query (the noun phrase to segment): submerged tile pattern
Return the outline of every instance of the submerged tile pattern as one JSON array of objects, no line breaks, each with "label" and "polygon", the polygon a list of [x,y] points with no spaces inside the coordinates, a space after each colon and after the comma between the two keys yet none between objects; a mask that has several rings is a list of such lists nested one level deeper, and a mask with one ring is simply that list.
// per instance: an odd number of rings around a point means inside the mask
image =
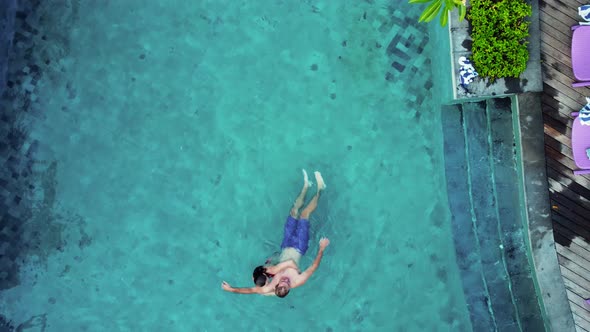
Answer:
[{"label": "submerged tile pattern", "polygon": [[423,103],[430,96],[430,92],[433,86],[431,67],[431,61],[428,55],[432,52],[424,52],[428,47],[432,47],[429,43],[428,25],[424,24],[416,24],[416,18],[419,17],[421,7],[417,6],[413,6],[410,13],[402,11],[396,8],[391,8],[391,21],[384,24],[378,28],[380,32],[385,32],[391,37],[388,42],[384,47],[390,62],[391,66],[385,74],[385,79],[390,82],[395,83],[402,82],[406,98],[406,106],[410,109],[414,109],[419,110]]},{"label": "submerged tile pattern", "polygon": [[[348,61],[352,61],[355,67],[363,68],[359,71],[364,71],[365,67],[378,68],[378,75],[388,82],[391,90],[395,93],[402,91],[406,107],[417,112],[430,95],[433,85],[430,54],[434,52],[429,32],[433,27],[423,23],[418,23],[418,18],[423,8],[416,5],[400,6],[396,3],[392,3],[386,8],[380,8],[376,5],[372,7],[370,11],[365,11],[359,19],[362,23],[352,27],[350,33],[361,48],[360,52],[353,58],[344,56]],[[349,45],[348,41],[344,40],[341,44],[344,49]],[[372,75],[371,79],[376,79]]]}]

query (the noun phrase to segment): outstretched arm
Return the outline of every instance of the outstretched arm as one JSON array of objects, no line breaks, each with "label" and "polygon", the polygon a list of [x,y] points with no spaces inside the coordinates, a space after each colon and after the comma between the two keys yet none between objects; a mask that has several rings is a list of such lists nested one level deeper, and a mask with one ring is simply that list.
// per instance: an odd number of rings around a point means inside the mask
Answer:
[{"label": "outstretched arm", "polygon": [[263,294],[269,292],[268,286],[262,287],[239,288],[235,288],[229,285],[227,282],[223,281],[222,284],[222,289],[226,291],[241,294]]},{"label": "outstretched arm", "polygon": [[325,248],[330,244],[329,239],[323,237],[320,241],[320,247],[312,265],[302,273],[301,272],[300,278],[298,281],[298,286],[303,285],[315,271],[316,271],[320,264]]}]

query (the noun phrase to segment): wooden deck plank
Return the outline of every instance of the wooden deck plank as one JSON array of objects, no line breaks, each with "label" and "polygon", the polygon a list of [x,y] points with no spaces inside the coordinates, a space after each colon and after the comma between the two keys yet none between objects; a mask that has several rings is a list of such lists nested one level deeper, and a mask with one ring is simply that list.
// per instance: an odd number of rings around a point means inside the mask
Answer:
[{"label": "wooden deck plank", "polygon": [[[577,12],[577,8],[582,5],[587,4],[586,1],[582,0],[553,0],[553,2],[559,2],[564,6],[575,12]],[[541,12],[544,12],[545,10],[542,6],[541,8]]]},{"label": "wooden deck plank", "polygon": [[555,211],[553,219],[554,223],[554,230],[562,233],[566,230],[573,232],[572,236],[574,235],[578,236],[571,241],[573,241],[584,247],[588,250],[590,250],[590,246],[589,242],[585,239],[590,237],[590,227],[585,228],[584,225],[580,225],[568,219],[561,214],[560,211]]},{"label": "wooden deck plank", "polygon": [[586,306],[585,302],[584,304],[584,299],[579,296],[570,290],[566,288],[567,295],[570,300],[570,305],[572,309],[572,312],[587,321],[590,322],[590,312]]},{"label": "wooden deck plank", "polygon": [[566,4],[560,1],[550,0],[539,1],[541,11],[546,15],[551,15],[557,17],[552,14],[558,13],[560,19],[565,23],[575,24],[579,19],[576,11]]},{"label": "wooden deck plank", "polygon": [[550,104],[554,102],[559,102],[555,99],[548,101],[542,100],[542,106],[543,116],[548,116],[570,128],[572,127],[572,120],[569,114],[571,114],[571,108],[561,107],[556,107]]},{"label": "wooden deck plank", "polygon": [[[542,108],[543,114],[549,116],[570,128],[572,127],[573,123],[573,118],[571,113],[579,111],[583,106],[579,102],[575,101],[565,94],[560,92],[552,96],[546,93],[542,100]],[[553,87],[547,86],[546,89],[553,89]]]},{"label": "wooden deck plank", "polygon": [[[577,204],[569,199],[565,195],[561,195],[559,192],[552,190],[549,191],[550,198],[556,202],[561,212],[566,211],[570,211],[572,215],[577,216],[581,219],[586,218],[587,215],[584,214],[584,209],[579,208]],[[581,226],[587,228],[583,226],[587,223],[583,222]]]},{"label": "wooden deck plank", "polygon": [[540,15],[541,29],[542,32],[549,34],[561,40],[571,40],[572,33],[571,28],[573,24],[561,22],[545,11],[544,14]]},{"label": "wooden deck plank", "polygon": [[569,165],[567,157],[562,155],[560,152],[555,150],[549,146],[545,144],[545,151],[547,159],[547,166],[553,168],[567,178],[573,183],[577,183],[579,186],[575,186],[578,190],[574,190],[581,195],[583,195],[586,197],[590,197],[588,194],[588,188],[590,188],[590,180],[586,177],[573,174],[572,170],[577,169],[573,161]]},{"label": "wooden deck plank", "polygon": [[571,50],[572,32],[569,27],[563,31],[557,30],[551,26],[551,22],[546,22],[540,21],[540,28],[542,33],[541,38],[541,51],[545,56],[549,56],[555,60],[563,64],[563,68],[570,68],[566,73],[572,73]]},{"label": "wooden deck plank", "polygon": [[[579,318],[578,322],[580,323],[581,331],[587,331],[587,327],[590,323],[590,312],[585,308],[586,304],[582,303],[581,305],[578,301],[582,298],[578,296],[570,290],[566,288],[566,293],[567,291],[568,298],[571,298],[570,303],[571,308],[572,306],[572,313]],[[578,328],[577,331],[580,331]]]},{"label": "wooden deck plank", "polygon": [[583,298],[586,299],[590,297],[590,281],[587,280],[579,276],[579,275],[567,268],[562,266],[561,268],[562,272],[563,278],[575,283],[580,289]]},{"label": "wooden deck plank", "polygon": [[566,258],[572,263],[569,268],[576,271],[583,277],[586,275],[590,275],[590,262],[581,257],[567,247],[563,246],[556,242],[556,247],[559,254]]},{"label": "wooden deck plank", "polygon": [[[563,144],[567,146],[571,146],[571,140],[570,142],[571,132],[571,127],[569,127],[564,123],[556,120],[552,117],[546,113],[543,113],[544,123],[545,125],[550,127],[553,131],[546,134],[557,140]],[[559,138],[563,136],[568,138],[567,140],[561,139]]]},{"label": "wooden deck plank", "polygon": [[[546,71],[543,71],[543,78],[544,82],[559,91],[560,91],[570,98],[575,101],[579,98],[579,95],[576,95],[576,92],[571,92],[570,87],[573,82],[573,75],[568,77],[567,81],[562,79],[556,78]],[[566,76],[565,74],[560,76]]]},{"label": "wooden deck plank", "polygon": [[555,108],[559,111],[570,117],[570,113],[574,111],[578,111],[584,106],[579,103],[584,103],[584,100],[574,100],[569,96],[565,93],[556,89],[548,84],[543,84],[543,92],[546,96],[546,98],[552,98],[556,100],[552,103],[550,99],[545,99],[543,100],[545,104]]},{"label": "wooden deck plank", "polygon": [[570,280],[564,279],[565,287],[571,294],[570,300],[581,308],[579,312],[578,310],[578,314],[582,314],[581,317],[585,313],[586,315],[590,314],[590,308],[586,304],[585,299],[586,299],[584,291],[580,290],[578,286]]},{"label": "wooden deck plank", "polygon": [[[590,252],[571,241],[568,246],[563,248],[568,248],[568,252],[565,254],[571,257],[576,254],[577,258],[577,261],[579,261],[583,264],[586,264],[587,261],[590,266]],[[560,231],[556,231],[555,234],[556,241],[560,240],[560,244],[561,242],[569,240],[558,232]]]},{"label": "wooden deck plank", "polygon": [[[574,175],[572,171],[578,168],[573,160],[569,151],[572,149],[557,140],[563,139],[563,135],[555,139],[552,137],[547,137],[545,144],[546,164],[550,173],[552,173],[548,176],[565,185],[574,192],[582,196],[579,200],[584,202],[587,201],[590,196],[590,175]],[[580,204],[587,208],[587,203]],[[556,171],[554,172],[548,168],[551,168]]]},{"label": "wooden deck plank", "polygon": [[583,215],[587,215],[590,214],[590,200],[585,197],[590,197],[584,193],[588,191],[588,189],[580,185],[575,182],[570,182],[568,178],[561,176],[556,176],[551,178],[551,188],[555,191],[566,197],[570,200],[575,203],[578,208],[577,210]]},{"label": "wooden deck plank", "polygon": [[584,319],[579,316],[575,314],[573,314],[575,325],[576,323],[576,331],[579,332],[590,332],[590,323]]},{"label": "wooden deck plank", "polygon": [[572,148],[562,144],[556,140],[552,137],[547,135],[545,135],[544,139],[546,147],[547,146],[548,146],[562,154],[564,156],[568,158],[573,160]]},{"label": "wooden deck plank", "polygon": [[[553,221],[558,222],[557,218],[564,218],[567,222],[575,224],[579,226],[584,229],[588,229],[590,226],[587,221],[585,216],[581,216],[571,210],[567,208],[567,206],[561,203],[564,198],[558,194],[552,195],[558,198],[558,200],[551,198],[552,211]],[[589,239],[585,237],[582,234],[579,235],[583,237],[587,240]]]},{"label": "wooden deck plank", "polygon": [[[584,269],[580,266],[565,256],[558,252],[558,260],[562,269],[563,267],[568,268],[568,269],[582,278],[590,282],[589,278],[585,278],[586,275],[590,275],[587,270]],[[560,250],[560,247],[556,249]],[[558,243],[556,246],[559,247]]]},{"label": "wooden deck plank", "polygon": [[559,182],[572,187],[571,189],[585,198],[590,197],[590,191],[587,185],[590,181],[588,174],[576,175],[573,174],[573,170],[577,169],[576,163],[574,161],[567,153],[567,146],[557,142],[558,146],[558,149],[552,147],[550,142],[545,144],[545,154],[557,160],[557,164],[553,161],[547,162],[547,165],[554,168],[563,175],[552,175],[551,177],[555,179],[562,178],[562,177],[567,179]]},{"label": "wooden deck plank", "polygon": [[542,66],[544,77],[544,81],[553,87],[560,88],[558,91],[570,98],[574,102],[570,107],[574,109],[579,110],[582,106],[586,104],[585,96],[580,88],[575,88],[571,85],[574,79],[574,74],[563,69],[563,64],[557,62],[553,64],[545,63]]},{"label": "wooden deck plank", "polygon": [[563,134],[558,131],[549,124],[548,123],[544,123],[544,129],[545,135],[547,135],[553,138],[562,144],[563,144],[570,147],[571,149],[571,136],[567,136],[566,134]]},{"label": "wooden deck plank", "polygon": [[571,84],[574,83],[573,74],[568,74],[562,73],[550,66],[544,64],[542,67],[544,73],[543,78],[544,82],[564,94],[571,99],[573,103],[577,103],[581,104],[578,109],[585,105],[585,100],[583,95],[580,89],[574,89]]},{"label": "wooden deck plank", "polygon": [[574,79],[571,61],[571,26],[576,25],[579,20],[577,8],[585,3],[581,0],[540,0],[539,5],[540,12],[541,52],[543,83],[542,107],[544,126],[544,134],[548,186],[552,209],[552,215],[555,244],[562,275],[577,331],[590,332],[590,307],[584,301],[590,294],[590,175],[574,175],[572,170],[577,169],[572,155],[571,144],[572,112],[577,111],[585,105],[585,96],[590,96],[590,87],[572,88]]},{"label": "wooden deck plank", "polygon": [[556,38],[548,35],[544,35],[541,39],[541,52],[542,50],[541,59],[545,62],[551,63],[554,62],[558,62],[561,64],[561,68],[569,68],[569,71],[565,71],[565,73],[569,73],[573,75],[571,61],[571,51],[568,46],[568,48],[562,47],[561,48],[557,45],[560,43]]},{"label": "wooden deck plank", "polygon": [[571,8],[573,8],[573,10],[577,12],[577,8],[582,5],[586,5],[587,3],[587,1],[581,0],[561,0],[563,3]]}]

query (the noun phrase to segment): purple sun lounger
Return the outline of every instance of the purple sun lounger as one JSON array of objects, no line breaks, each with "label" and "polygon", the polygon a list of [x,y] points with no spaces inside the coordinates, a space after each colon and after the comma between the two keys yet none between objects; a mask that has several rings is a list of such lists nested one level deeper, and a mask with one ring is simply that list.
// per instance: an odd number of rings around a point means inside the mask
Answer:
[{"label": "purple sun lounger", "polygon": [[578,170],[574,170],[574,174],[590,174],[590,158],[587,153],[587,150],[590,149],[590,126],[583,125],[578,117],[579,112],[572,112],[571,114],[574,118],[572,128],[572,137],[571,141],[572,145],[572,152],[575,163],[579,169]]},{"label": "purple sun lounger", "polygon": [[576,25],[571,28],[573,32],[571,49],[572,55],[571,59],[572,63],[572,68],[576,81],[572,85],[576,87],[590,86],[590,25]]}]

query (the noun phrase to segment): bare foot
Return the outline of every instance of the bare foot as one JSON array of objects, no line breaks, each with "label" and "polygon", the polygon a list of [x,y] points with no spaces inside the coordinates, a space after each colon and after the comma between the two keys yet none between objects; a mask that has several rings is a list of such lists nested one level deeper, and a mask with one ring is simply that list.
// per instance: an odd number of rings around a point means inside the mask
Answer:
[{"label": "bare foot", "polygon": [[308,175],[305,169],[302,169],[303,174],[304,178],[304,188],[308,188],[314,184],[310,182],[309,183],[308,176]]},{"label": "bare foot", "polygon": [[314,173],[317,184],[317,188],[318,192],[326,188],[326,185],[324,181],[320,172],[319,171],[315,171]]},{"label": "bare foot", "polygon": [[313,183],[309,182],[307,173],[305,169],[302,169],[303,176],[304,178],[304,182],[303,187],[299,195],[294,202],[293,206],[290,212],[290,215],[295,218],[297,218],[298,214],[298,210],[303,206],[305,198],[306,193],[308,189],[312,184]]}]

